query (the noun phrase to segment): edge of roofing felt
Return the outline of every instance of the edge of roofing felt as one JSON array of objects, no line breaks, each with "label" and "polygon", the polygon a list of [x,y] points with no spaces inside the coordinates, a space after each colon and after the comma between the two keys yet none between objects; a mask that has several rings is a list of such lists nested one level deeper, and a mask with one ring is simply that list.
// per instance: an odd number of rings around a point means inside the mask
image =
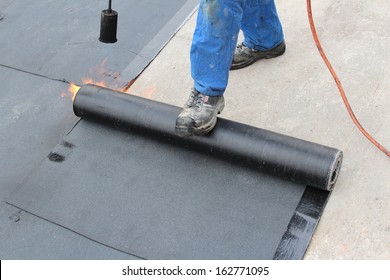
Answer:
[{"label": "edge of roofing felt", "polygon": [[329,199],[331,192],[307,186],[284,234],[277,248],[273,260],[299,260],[303,258],[319,222],[325,207]]}]

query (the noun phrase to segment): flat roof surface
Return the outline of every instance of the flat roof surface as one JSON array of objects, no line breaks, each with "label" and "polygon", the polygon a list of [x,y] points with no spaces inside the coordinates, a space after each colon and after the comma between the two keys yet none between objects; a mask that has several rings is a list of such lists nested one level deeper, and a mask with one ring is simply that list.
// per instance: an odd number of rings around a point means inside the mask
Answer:
[{"label": "flat roof surface", "polygon": [[[189,69],[189,49],[195,22],[195,14],[191,18],[158,55],[154,57],[196,6],[197,1],[164,1],[164,5],[157,5],[152,1],[121,1],[115,4],[120,16],[118,44],[104,45],[97,41],[101,8],[85,0],[69,4],[64,1],[33,1],[8,0],[0,2],[0,75],[1,87],[0,110],[1,121],[0,156],[0,258],[15,259],[126,259],[131,257],[106,246],[97,246],[96,242],[3,203],[25,179],[24,174],[32,173],[53,148],[73,126],[77,120],[72,111],[71,97],[67,96],[68,80],[80,84],[85,76],[104,80],[113,87],[124,84],[136,77],[149,62],[154,60],[143,72],[129,90],[130,93],[179,106],[184,104],[192,84]],[[389,159],[369,143],[354,126],[348,115],[333,81],[321,59],[311,37],[304,3],[276,1],[286,38],[287,52],[279,58],[259,62],[248,68],[232,72],[226,94],[226,106],[222,117],[340,149],[345,153],[341,174],[306,254],[305,259],[390,259],[390,182]],[[313,2],[313,14],[323,46],[340,77],[355,112],[362,124],[386,146],[390,146],[390,116],[387,111],[390,105],[390,72],[389,63],[390,3],[378,0],[367,3],[324,0]]]},{"label": "flat roof surface", "polygon": [[197,0],[183,0],[162,2],[150,1],[119,1],[113,3],[113,8],[119,11],[118,44],[103,44],[98,41],[101,11],[107,7],[94,1],[29,1],[13,0],[0,2],[0,79],[1,83],[0,110],[1,121],[0,156],[0,229],[0,259],[126,259],[132,257],[92,241],[87,238],[7,205],[5,201],[19,185],[23,184],[26,177],[33,172],[78,120],[73,114],[71,96],[68,92],[68,82],[81,84],[83,78],[102,79],[112,86],[121,87],[136,77],[150,62],[175,33],[196,6]]}]

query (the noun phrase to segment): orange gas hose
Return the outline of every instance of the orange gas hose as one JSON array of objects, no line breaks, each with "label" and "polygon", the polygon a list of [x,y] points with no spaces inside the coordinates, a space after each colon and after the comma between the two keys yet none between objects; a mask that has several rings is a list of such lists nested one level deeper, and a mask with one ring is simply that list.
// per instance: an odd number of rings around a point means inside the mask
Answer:
[{"label": "orange gas hose", "polygon": [[386,148],[376,141],[374,137],[372,136],[365,130],[356,117],[353,111],[347,98],[346,94],[336,73],[323,50],[322,46],[318,37],[312,14],[311,0],[307,0],[307,9],[310,26],[312,32],[313,38],[320,54],[329,70],[335,81],[340,93],[344,103],[347,109],[350,116],[357,127],[365,136],[368,140],[372,142],[375,146],[389,157],[390,157],[390,152]]}]

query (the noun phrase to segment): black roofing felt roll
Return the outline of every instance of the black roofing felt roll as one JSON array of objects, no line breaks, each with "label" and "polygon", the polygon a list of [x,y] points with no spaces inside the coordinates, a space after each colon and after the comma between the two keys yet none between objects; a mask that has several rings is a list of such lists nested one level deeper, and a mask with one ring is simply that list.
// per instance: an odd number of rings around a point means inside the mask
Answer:
[{"label": "black roofing felt roll", "polygon": [[265,173],[294,182],[330,191],[336,183],[341,166],[343,154],[339,150],[243,124],[220,118],[215,128],[209,135],[201,137],[188,137],[184,138],[176,136],[174,132],[175,120],[181,108],[93,85],[84,85],[79,91],[74,101],[73,107],[76,115],[87,120],[103,121],[111,125],[132,128],[156,137],[160,140],[183,146],[190,149],[200,150],[204,153],[229,160],[240,165],[245,165]]}]

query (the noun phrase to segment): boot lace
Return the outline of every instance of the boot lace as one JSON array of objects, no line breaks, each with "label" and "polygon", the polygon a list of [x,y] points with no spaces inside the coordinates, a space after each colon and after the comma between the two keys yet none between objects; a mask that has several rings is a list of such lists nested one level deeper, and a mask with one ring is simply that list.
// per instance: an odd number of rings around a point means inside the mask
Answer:
[{"label": "boot lace", "polygon": [[187,101],[187,105],[188,107],[192,107],[194,104],[196,98],[198,94],[196,91],[191,91],[189,99]]},{"label": "boot lace", "polygon": [[204,95],[200,94],[198,94],[196,98],[195,104],[195,108],[197,111],[201,111],[203,106],[204,100]]}]

